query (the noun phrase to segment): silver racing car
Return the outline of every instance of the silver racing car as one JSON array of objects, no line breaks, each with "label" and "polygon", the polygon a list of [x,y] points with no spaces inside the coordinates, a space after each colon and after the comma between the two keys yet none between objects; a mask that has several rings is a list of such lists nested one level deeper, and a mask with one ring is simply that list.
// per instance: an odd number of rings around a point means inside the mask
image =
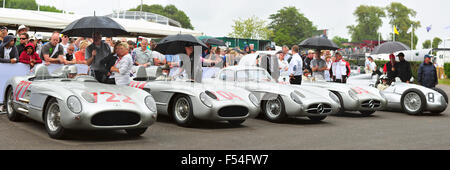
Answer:
[{"label": "silver racing car", "polygon": [[47,67],[43,65],[36,65],[29,75],[14,77],[7,81],[5,92],[5,105],[7,109],[8,118],[12,121],[19,121],[21,116],[25,116],[45,124],[46,129],[50,137],[55,138],[63,138],[66,133],[66,129],[101,130],[111,130],[124,129],[129,135],[138,136],[144,133],[146,129],[156,121],[157,113],[155,101],[151,95],[138,89],[125,86],[108,85],[99,83],[92,77],[80,75],[82,76],[71,77],[77,74],[66,74],[65,69],[57,76],[49,74]]},{"label": "silver racing car", "polygon": [[[340,103],[340,108],[338,114],[344,113],[346,111],[359,111],[363,116],[368,116],[374,113],[375,111],[385,109],[386,101],[382,94],[376,89],[372,87],[333,83],[326,82],[323,80],[317,80],[312,81],[305,77],[304,78],[301,87],[305,89],[312,88],[321,88],[318,90],[309,90],[312,92],[322,91],[331,92],[338,98],[338,103]],[[244,56],[239,64],[245,66],[252,65],[260,67],[271,72],[271,76],[279,83],[289,85],[289,75],[287,75],[287,71],[283,70],[280,73],[280,68],[276,56],[272,53],[261,52],[256,54]],[[297,85],[291,85],[294,87]]]},{"label": "silver racing car", "polygon": [[141,89],[151,93],[155,97],[157,108],[159,114],[167,115],[173,117],[177,124],[181,126],[192,126],[196,119],[215,121],[227,121],[233,125],[240,125],[250,116],[255,117],[259,111],[259,102],[252,93],[244,89],[231,86],[212,86],[208,84],[194,82],[189,80],[181,79],[174,79],[162,74],[161,68],[153,66],[148,68],[138,67],[136,72],[136,76],[129,86]]},{"label": "silver racing car", "polygon": [[337,96],[330,92],[322,89],[313,87],[305,88],[279,84],[271,77],[267,71],[261,68],[252,66],[233,66],[222,69],[213,80],[209,81],[216,86],[234,86],[244,88],[254,93],[261,102],[261,108],[267,120],[274,122],[280,122],[289,117],[307,117],[314,121],[320,121],[326,118],[330,114],[336,113],[340,109]]},{"label": "silver racing car", "polygon": [[[386,97],[387,101],[387,105],[386,109],[391,110],[402,110],[402,111],[412,115],[421,114],[426,111],[436,114],[440,114],[447,108],[448,104],[448,98],[446,93],[442,89],[436,88],[431,89],[426,87],[413,84],[404,83],[398,78],[396,78],[396,81],[389,85],[383,88],[380,88],[380,92]],[[383,83],[379,75],[367,74],[364,74],[348,78],[348,83],[353,84],[365,85],[369,85],[375,87],[379,87],[378,85]]]}]

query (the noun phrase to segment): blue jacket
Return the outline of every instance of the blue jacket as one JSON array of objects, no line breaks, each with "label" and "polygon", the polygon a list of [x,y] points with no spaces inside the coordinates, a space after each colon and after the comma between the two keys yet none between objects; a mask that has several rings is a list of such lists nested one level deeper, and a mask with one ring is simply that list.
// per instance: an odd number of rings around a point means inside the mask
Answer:
[{"label": "blue jacket", "polygon": [[418,80],[419,84],[426,87],[431,88],[435,87],[438,82],[437,72],[435,66],[431,63],[428,64],[422,63],[419,68],[418,73]]},{"label": "blue jacket", "polygon": [[18,60],[19,59],[19,55],[16,46],[14,45],[11,47],[12,49],[9,55],[10,57],[11,58],[9,59],[5,59],[4,52],[4,48],[6,45],[12,41],[14,41],[15,37],[10,35],[6,36],[5,36],[3,41],[0,45],[0,63],[10,63],[10,59],[12,59],[15,58]]}]

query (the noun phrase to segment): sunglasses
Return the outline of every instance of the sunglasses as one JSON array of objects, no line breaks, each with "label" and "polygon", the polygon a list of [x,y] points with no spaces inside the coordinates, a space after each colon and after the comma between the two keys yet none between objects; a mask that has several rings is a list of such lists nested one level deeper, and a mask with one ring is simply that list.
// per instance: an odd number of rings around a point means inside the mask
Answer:
[{"label": "sunglasses", "polygon": [[26,40],[28,38],[20,38],[20,40]]}]

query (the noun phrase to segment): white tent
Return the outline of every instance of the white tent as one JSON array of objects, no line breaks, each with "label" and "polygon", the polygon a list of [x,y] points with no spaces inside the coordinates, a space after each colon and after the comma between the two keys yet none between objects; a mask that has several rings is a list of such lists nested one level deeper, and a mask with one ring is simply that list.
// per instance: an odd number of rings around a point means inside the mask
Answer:
[{"label": "white tent", "polygon": [[[31,28],[30,31],[45,31],[62,30],[73,21],[86,16],[80,15],[38,11],[24,10],[18,9],[0,8],[0,25],[5,25],[15,27],[17,28],[18,26],[23,24]],[[190,34],[194,36],[201,36],[202,32],[177,27],[156,23],[150,22],[143,20],[133,20],[112,18],[117,22],[123,26],[132,36],[138,36],[140,35],[148,37],[164,37],[168,35],[172,35],[180,33],[183,34]]]}]

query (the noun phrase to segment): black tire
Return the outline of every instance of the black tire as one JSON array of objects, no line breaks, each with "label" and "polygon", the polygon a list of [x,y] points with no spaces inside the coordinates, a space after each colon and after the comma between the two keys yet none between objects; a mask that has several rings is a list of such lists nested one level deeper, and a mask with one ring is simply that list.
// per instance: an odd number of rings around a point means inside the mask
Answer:
[{"label": "black tire", "polygon": [[434,90],[440,93],[444,98],[447,103],[448,103],[448,97],[446,93],[446,92],[439,88],[435,87],[436,88],[431,88]]},{"label": "black tire", "polygon": [[318,122],[319,122],[325,119],[327,116],[308,116],[308,117],[311,121]]},{"label": "black tire", "polygon": [[140,128],[136,129],[125,129],[125,130],[129,136],[136,137],[138,137],[145,133],[145,131],[148,129],[146,128]]},{"label": "black tire", "polygon": [[[416,89],[411,89],[404,92],[401,97],[401,107],[403,111],[404,112],[410,115],[417,115],[422,114],[425,109],[426,105],[427,102],[424,94],[420,91]],[[409,111],[405,106],[405,96],[410,93],[414,93],[416,94],[420,97],[421,103],[421,105],[419,109],[415,111]]]},{"label": "black tire", "polygon": [[[9,120],[13,122],[17,122],[21,120],[22,116],[22,115],[15,110],[12,103],[7,103],[9,102],[13,102],[14,98],[13,89],[11,88],[9,88],[6,94],[7,94],[4,101],[4,107],[5,109]],[[12,96],[12,100],[11,98]],[[9,107],[11,108],[8,108]]]},{"label": "black tire", "polygon": [[377,111],[358,111],[364,116],[369,116],[376,112]]},{"label": "black tire", "polygon": [[263,100],[261,104],[262,109],[262,113],[264,114],[265,119],[271,122],[278,123],[282,122],[286,120],[287,116],[285,109],[285,106],[283,101],[281,97],[279,96],[276,97],[278,98],[274,100],[278,100],[281,104],[280,106],[281,108],[281,109],[280,113],[276,116],[270,116],[270,112],[269,114],[266,109],[266,104],[270,101],[268,100]]},{"label": "black tire", "polygon": [[240,125],[246,121],[246,119],[242,119],[244,120],[228,120],[229,124],[231,124],[233,126],[242,126]]},{"label": "black tire", "polygon": [[51,130],[49,126],[49,122],[47,119],[48,116],[51,108],[53,104],[55,104],[59,106],[57,100],[54,98],[50,98],[52,99],[49,99],[46,105],[46,107],[44,111],[44,122],[46,129],[47,132],[50,137],[54,139],[63,139],[65,135],[65,131],[67,131],[61,126],[55,130]]},{"label": "black tire", "polygon": [[[185,95],[176,95],[174,98],[174,102],[172,103],[171,110],[171,115],[179,126],[188,127],[192,126],[193,124],[196,120],[193,114],[193,109],[191,100],[189,96]],[[187,111],[189,112],[184,116],[186,116],[184,120],[179,118],[176,114],[177,110],[176,109],[177,102],[181,101],[180,100],[186,100],[189,108]]]},{"label": "black tire", "polygon": [[334,93],[338,98],[340,103],[340,109],[339,109],[337,113],[336,111],[336,115],[341,115],[345,113],[344,105],[342,96],[338,93],[340,92],[332,91],[330,92]]}]

